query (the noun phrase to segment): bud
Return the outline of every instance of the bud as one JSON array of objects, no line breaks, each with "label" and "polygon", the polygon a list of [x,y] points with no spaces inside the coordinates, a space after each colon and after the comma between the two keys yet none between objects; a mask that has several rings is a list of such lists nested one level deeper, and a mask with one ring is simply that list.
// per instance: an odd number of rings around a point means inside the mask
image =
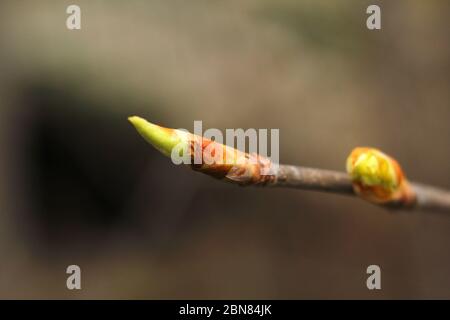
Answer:
[{"label": "bud", "polygon": [[[190,158],[188,162],[193,170],[207,174],[216,178],[228,180],[241,185],[258,184],[264,184],[274,180],[275,175],[263,175],[262,172],[270,172],[271,162],[269,159],[256,154],[249,154],[203,137],[181,130],[166,128],[150,123],[144,119],[135,116],[129,118],[129,120],[145,140],[151,144],[162,153],[169,157],[173,156],[172,150],[186,150]],[[199,156],[201,161],[195,161]],[[179,164],[178,160],[173,162]]]},{"label": "bud", "polygon": [[359,147],[354,149],[348,157],[346,165],[347,171],[351,178],[355,193],[364,199],[377,204],[393,204],[412,205],[415,201],[415,195],[400,166],[396,160],[374,148]]}]

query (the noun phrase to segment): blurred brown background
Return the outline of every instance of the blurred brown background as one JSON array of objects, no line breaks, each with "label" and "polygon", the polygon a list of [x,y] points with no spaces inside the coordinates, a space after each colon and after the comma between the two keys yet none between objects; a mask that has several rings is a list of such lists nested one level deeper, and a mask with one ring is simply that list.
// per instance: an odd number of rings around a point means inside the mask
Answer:
[{"label": "blurred brown background", "polygon": [[[193,130],[193,120],[203,120],[204,128],[280,128],[280,162],[341,170],[352,147],[366,145],[378,147],[397,158],[411,179],[450,189],[450,85],[450,43],[448,39],[450,1],[333,1],[261,0],[239,1],[76,1],[1,1],[0,14],[0,298],[450,298],[450,217],[423,213],[391,213],[353,198],[295,190],[239,188],[175,166],[143,141],[126,120],[128,115],[138,114],[160,125]],[[382,31],[369,31],[366,27],[366,7],[372,3],[382,6]],[[371,264],[381,265],[383,290],[370,292],[366,287],[366,267]],[[82,291],[66,290],[66,266],[78,263],[82,270]],[[82,30],[66,30],[66,6],[75,3],[82,8]]]}]

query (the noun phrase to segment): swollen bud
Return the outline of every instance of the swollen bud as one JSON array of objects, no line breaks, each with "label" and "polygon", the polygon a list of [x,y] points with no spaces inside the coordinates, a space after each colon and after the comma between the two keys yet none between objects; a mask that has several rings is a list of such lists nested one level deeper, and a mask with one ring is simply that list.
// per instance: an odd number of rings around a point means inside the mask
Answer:
[{"label": "swollen bud", "polygon": [[358,147],[353,150],[347,159],[346,168],[349,175],[352,181],[354,192],[362,198],[371,202],[379,204],[393,204],[412,205],[415,201],[415,195],[400,166],[397,161],[379,150],[374,148]]}]

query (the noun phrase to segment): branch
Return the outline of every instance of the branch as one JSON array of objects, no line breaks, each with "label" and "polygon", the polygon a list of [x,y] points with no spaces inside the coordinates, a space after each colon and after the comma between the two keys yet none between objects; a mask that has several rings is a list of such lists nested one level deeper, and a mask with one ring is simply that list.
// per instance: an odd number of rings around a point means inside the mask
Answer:
[{"label": "branch", "polygon": [[[148,142],[168,157],[178,156],[189,162],[192,169],[209,175],[215,178],[243,186],[285,187],[328,192],[357,196],[372,203],[392,209],[421,210],[450,213],[450,191],[440,189],[416,183],[409,183],[397,161],[378,150],[373,148],[355,148],[347,159],[347,173],[320,169],[288,165],[277,165],[275,170],[271,170],[274,166],[269,159],[256,154],[249,154],[214,141],[179,130],[166,128],[158,126],[138,117],[130,117],[129,120],[143,137]],[[195,164],[195,156],[200,154],[201,163]]]},{"label": "branch", "polygon": [[[272,187],[283,187],[318,191],[342,194],[353,196],[358,196],[353,187],[353,183],[348,174],[342,172],[288,165],[280,165],[275,181],[266,185]],[[417,183],[410,183],[416,200],[410,204],[403,204],[402,202],[382,204],[381,205],[394,209],[421,210],[450,213],[450,191],[444,190],[438,188]]]},{"label": "branch", "polygon": [[348,175],[342,172],[311,168],[288,165],[280,165],[275,180],[268,186],[278,187],[282,187],[302,189],[337,193],[350,195],[354,194],[352,183]]},{"label": "branch", "polygon": [[417,197],[415,208],[421,210],[425,210],[439,212],[443,212],[450,213],[450,191],[441,189],[431,186],[429,186],[417,183],[413,183],[413,188],[415,193]]}]

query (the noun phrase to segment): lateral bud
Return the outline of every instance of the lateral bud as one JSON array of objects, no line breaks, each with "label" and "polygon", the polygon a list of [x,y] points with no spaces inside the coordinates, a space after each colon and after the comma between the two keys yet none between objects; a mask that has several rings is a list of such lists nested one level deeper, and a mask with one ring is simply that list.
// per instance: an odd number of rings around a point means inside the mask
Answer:
[{"label": "lateral bud", "polygon": [[402,169],[396,160],[377,149],[365,147],[356,147],[350,154],[347,159],[346,166],[347,171],[352,181],[354,192],[363,199],[376,204],[384,204],[394,206],[399,205],[408,207],[413,205],[416,200],[416,196],[404,174]]}]

